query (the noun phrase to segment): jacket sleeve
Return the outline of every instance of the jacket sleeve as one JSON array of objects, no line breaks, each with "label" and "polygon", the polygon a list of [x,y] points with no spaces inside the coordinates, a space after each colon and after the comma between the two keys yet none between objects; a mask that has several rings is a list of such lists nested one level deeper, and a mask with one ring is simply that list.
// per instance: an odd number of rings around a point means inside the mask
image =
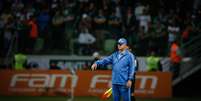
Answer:
[{"label": "jacket sleeve", "polygon": [[100,67],[104,65],[104,66],[112,63],[112,59],[113,55],[111,55],[109,56],[95,62],[99,67],[100,65]]},{"label": "jacket sleeve", "polygon": [[135,71],[136,73],[135,69],[136,71],[137,61],[134,57],[134,55],[130,55],[129,64],[129,73],[128,71],[129,75],[128,73],[129,77],[128,76],[129,80],[131,80],[135,79],[134,76]]}]

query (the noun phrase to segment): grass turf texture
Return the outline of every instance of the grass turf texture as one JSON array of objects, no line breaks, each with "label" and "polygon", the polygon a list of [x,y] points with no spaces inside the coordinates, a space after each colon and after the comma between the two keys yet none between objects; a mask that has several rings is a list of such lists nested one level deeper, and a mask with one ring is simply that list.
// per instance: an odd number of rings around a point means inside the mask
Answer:
[{"label": "grass turf texture", "polygon": [[[34,97],[30,96],[0,96],[0,100],[3,101],[68,101],[67,99],[69,98],[65,97],[62,97],[58,96],[54,97],[42,96],[38,96]],[[175,98],[159,99],[153,99],[151,98],[147,99],[137,98],[137,101],[201,101],[201,97],[199,98]],[[97,97],[76,97],[75,96],[74,101],[112,101],[112,99],[111,98],[107,100],[102,100]]]}]

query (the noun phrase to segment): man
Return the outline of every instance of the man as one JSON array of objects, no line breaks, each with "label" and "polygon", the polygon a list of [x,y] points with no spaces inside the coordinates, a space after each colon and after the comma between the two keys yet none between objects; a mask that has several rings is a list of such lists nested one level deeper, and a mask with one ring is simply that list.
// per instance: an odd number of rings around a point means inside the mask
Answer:
[{"label": "man", "polygon": [[15,61],[15,65],[14,69],[17,70],[24,70],[26,66],[24,65],[26,65],[27,57],[26,55],[19,52],[17,54],[16,53],[14,57]]},{"label": "man", "polygon": [[88,29],[82,29],[81,33],[80,33],[78,38],[78,42],[80,49],[79,50],[79,54],[89,55],[90,54],[92,50],[88,48],[93,47],[93,43],[95,43],[96,39],[91,33],[89,33]]},{"label": "man", "polygon": [[97,66],[106,65],[111,64],[112,66],[112,87],[113,97],[114,101],[120,101],[121,97],[123,98],[123,101],[131,101],[131,90],[132,80],[136,79],[134,77],[134,75],[136,66],[136,62],[135,57],[129,50],[128,48],[127,41],[125,38],[120,38],[118,41],[118,51],[115,52],[111,55],[95,62],[91,67],[92,70],[96,70]]},{"label": "man", "polygon": [[[131,90],[131,101],[136,101],[136,99],[134,95],[135,89],[135,79],[133,79],[132,81]],[[135,78],[136,74],[136,73],[138,70],[139,62],[138,64],[138,60],[135,56],[136,65],[135,70],[135,72],[133,76]]]},{"label": "man", "polygon": [[171,68],[170,68],[173,73],[173,79],[174,79],[179,76],[180,69],[180,65],[182,58],[181,51],[177,40],[176,40],[172,43],[170,51],[170,56]]},{"label": "man", "polygon": [[161,71],[162,71],[162,69],[160,63],[160,58],[156,56],[154,51],[151,51],[150,55],[146,58],[147,70],[148,72]]}]

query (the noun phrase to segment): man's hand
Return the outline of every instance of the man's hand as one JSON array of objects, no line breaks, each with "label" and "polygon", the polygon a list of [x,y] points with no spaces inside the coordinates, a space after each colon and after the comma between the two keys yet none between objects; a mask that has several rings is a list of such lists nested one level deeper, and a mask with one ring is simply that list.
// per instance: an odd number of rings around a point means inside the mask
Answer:
[{"label": "man's hand", "polygon": [[128,80],[126,86],[129,88],[131,88],[132,82],[131,80]]},{"label": "man's hand", "polygon": [[97,64],[95,62],[91,67],[92,71],[96,70],[97,68]]}]

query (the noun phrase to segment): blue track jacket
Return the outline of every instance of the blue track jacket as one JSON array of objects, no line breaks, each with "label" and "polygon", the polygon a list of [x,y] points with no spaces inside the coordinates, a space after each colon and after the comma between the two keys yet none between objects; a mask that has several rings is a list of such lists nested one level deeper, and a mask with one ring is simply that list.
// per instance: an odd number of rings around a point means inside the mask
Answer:
[{"label": "blue track jacket", "polygon": [[111,64],[112,66],[112,84],[125,85],[126,85],[126,84],[128,80],[132,80],[135,79],[133,76],[135,72],[136,64],[137,63],[135,58],[133,54],[128,50],[126,50],[122,53],[122,56],[118,58],[118,57],[120,53],[119,51],[115,52],[111,55],[95,62],[97,65],[101,67],[101,65],[106,65]]}]

